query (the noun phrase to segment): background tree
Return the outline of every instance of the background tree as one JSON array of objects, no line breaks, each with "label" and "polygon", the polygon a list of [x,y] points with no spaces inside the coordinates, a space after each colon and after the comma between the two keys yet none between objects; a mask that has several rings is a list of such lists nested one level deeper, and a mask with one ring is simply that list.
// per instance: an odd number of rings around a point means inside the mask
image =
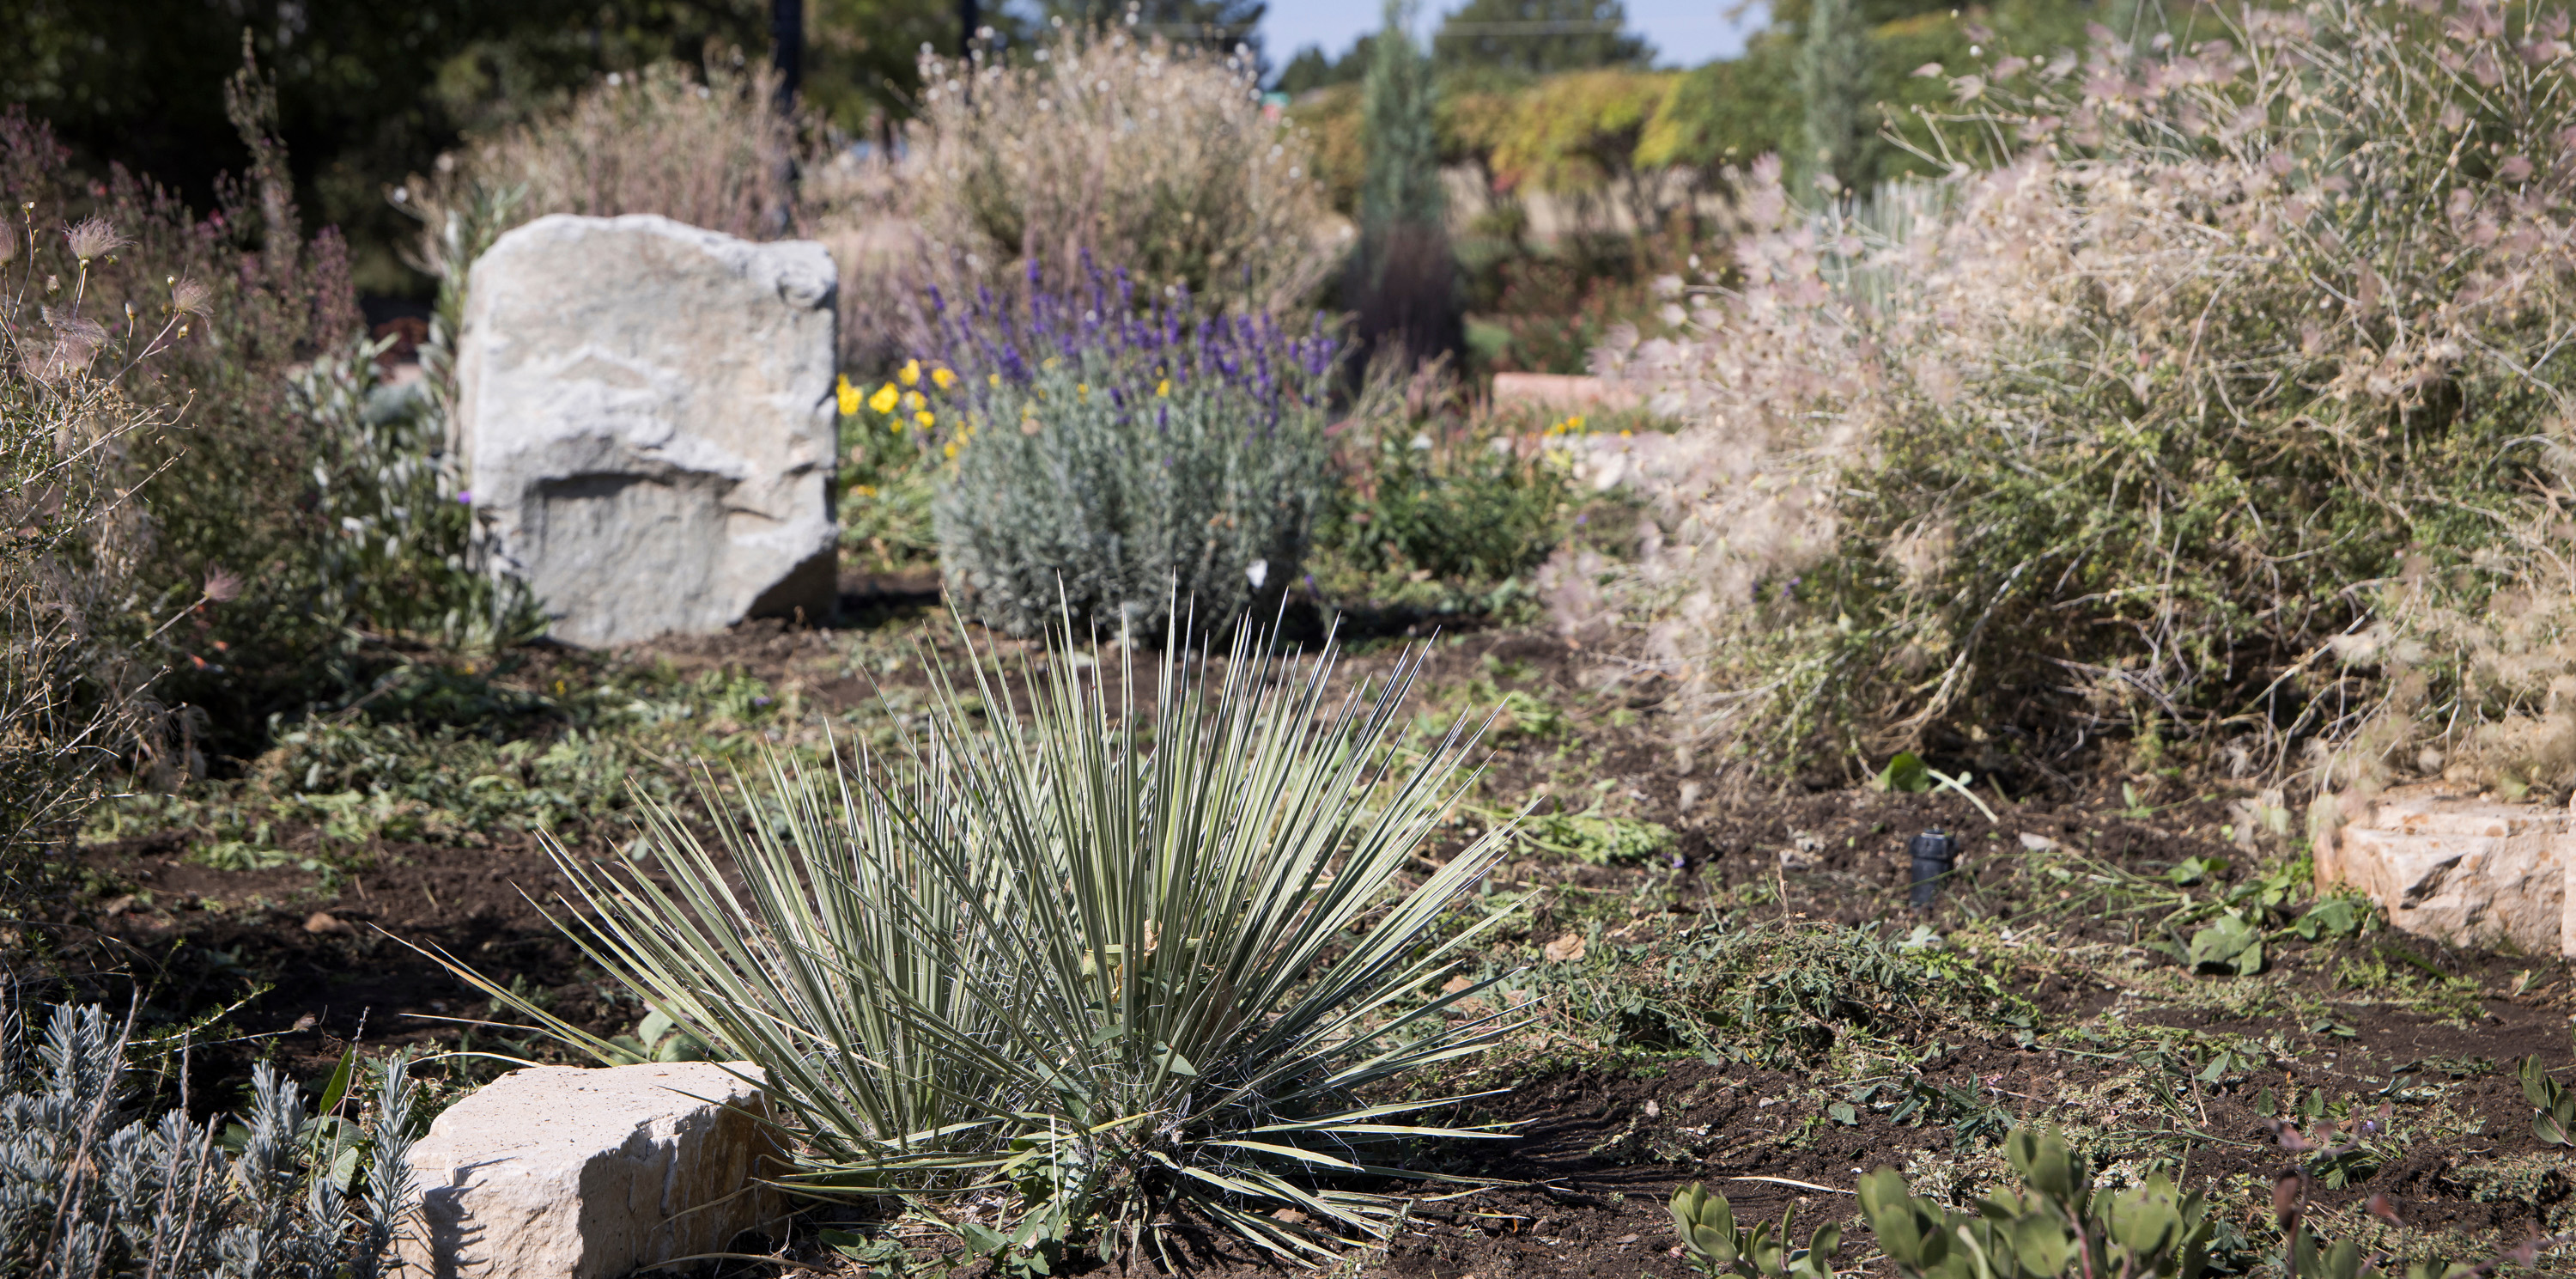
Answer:
[{"label": "background tree", "polygon": [[1856,178],[1854,165],[1866,125],[1863,118],[1870,70],[1868,35],[1857,0],[1813,0],[1806,20],[1798,65],[1798,79],[1803,115],[1793,170],[1804,179],[1797,186],[1801,197],[1828,177],[1845,186]]},{"label": "background tree", "polygon": [[1494,68],[1535,76],[1609,66],[1643,66],[1653,61],[1653,46],[1627,29],[1624,5],[1617,0],[1472,0],[1444,18],[1433,39],[1433,57],[1444,73],[1466,68]]},{"label": "background tree", "polygon": [[[222,88],[240,61],[242,32],[251,30],[260,62],[276,76],[278,132],[292,161],[296,200],[317,223],[339,226],[349,238],[362,292],[425,295],[428,285],[396,256],[418,227],[388,204],[384,193],[406,173],[422,172],[463,137],[519,122],[610,72],[633,72],[657,61],[769,57],[769,0],[426,0],[404,4],[313,3],[308,0],[116,0],[13,0],[0,6],[0,96],[51,124],[87,169],[118,163],[167,185],[197,209],[216,206],[218,175],[248,170],[253,160],[226,118]],[[924,41],[953,52],[959,36],[949,0],[808,0],[807,94],[846,129],[862,129],[871,110],[904,112],[915,93],[914,57]]]},{"label": "background tree", "polygon": [[1414,0],[1386,0],[1382,27],[1372,45],[1372,58],[1363,89],[1362,130],[1368,155],[1360,202],[1361,244],[1354,260],[1350,292],[1362,340],[1379,349],[1391,342],[1415,360],[1457,348],[1459,337],[1455,262],[1445,232],[1446,204],[1441,184],[1431,61],[1410,35]]},{"label": "background tree", "polygon": [[1318,45],[1303,46],[1279,72],[1272,87],[1297,98],[1316,89],[1357,82],[1363,79],[1374,55],[1374,33],[1361,35],[1351,48],[1337,58],[1329,55]]}]

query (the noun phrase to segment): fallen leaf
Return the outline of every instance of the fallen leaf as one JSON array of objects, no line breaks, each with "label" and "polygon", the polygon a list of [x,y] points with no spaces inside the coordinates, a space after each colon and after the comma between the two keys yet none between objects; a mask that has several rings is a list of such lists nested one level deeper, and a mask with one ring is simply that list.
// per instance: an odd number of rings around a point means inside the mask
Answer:
[{"label": "fallen leaf", "polygon": [[317,911],[310,915],[303,926],[306,932],[316,935],[344,934],[355,932],[351,925],[326,912]]},{"label": "fallen leaf", "polygon": [[1550,962],[1571,962],[1583,959],[1588,949],[1584,940],[1579,934],[1569,933],[1546,944],[1542,949],[1543,957]]}]

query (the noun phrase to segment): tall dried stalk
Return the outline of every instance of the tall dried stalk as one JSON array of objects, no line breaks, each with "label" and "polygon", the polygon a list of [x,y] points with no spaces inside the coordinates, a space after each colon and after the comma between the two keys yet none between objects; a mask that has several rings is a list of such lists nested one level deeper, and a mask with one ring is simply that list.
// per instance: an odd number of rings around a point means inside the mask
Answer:
[{"label": "tall dried stalk", "polygon": [[[195,286],[174,281],[170,305],[150,328],[129,313],[122,333],[86,316],[91,267],[126,243],[113,225],[96,217],[68,227],[41,226],[30,207],[0,245],[0,272],[18,260],[0,292],[0,901],[13,915],[26,907],[58,850],[125,765],[157,747],[160,716],[145,694],[157,666],[139,618],[137,572],[151,534],[134,494],[141,480],[128,461],[133,438],[169,422],[169,411],[129,399],[121,376],[179,332],[203,302]],[[78,266],[72,280],[34,270],[44,240],[55,236]]]}]

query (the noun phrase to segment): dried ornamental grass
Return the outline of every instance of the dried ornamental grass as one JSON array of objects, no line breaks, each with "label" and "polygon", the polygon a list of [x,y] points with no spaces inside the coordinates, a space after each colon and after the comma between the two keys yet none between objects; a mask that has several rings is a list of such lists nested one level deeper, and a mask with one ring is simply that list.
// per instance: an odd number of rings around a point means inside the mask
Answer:
[{"label": "dried ornamental grass", "polygon": [[906,202],[928,243],[937,282],[966,297],[979,284],[1015,290],[1029,263],[1049,263],[1051,288],[1078,287],[1081,254],[1127,265],[1150,290],[1179,285],[1230,309],[1284,316],[1320,284],[1341,251],[1314,158],[1301,134],[1263,108],[1257,68],[1247,52],[1224,57],[1112,30],[1064,29],[1023,63],[924,58],[921,114],[911,123]]},{"label": "dried ornamental grass", "polygon": [[796,122],[775,110],[776,73],[763,62],[744,70],[711,59],[702,72],[676,63],[656,63],[634,73],[612,73],[559,109],[442,155],[430,175],[413,175],[393,197],[426,226],[413,264],[437,278],[460,277],[471,261],[451,260],[457,241],[447,233],[452,224],[486,222],[497,201],[508,216],[464,243],[481,247],[514,225],[557,212],[599,217],[651,213],[749,240],[786,234],[792,225],[792,179],[799,148]]},{"label": "dried ornamental grass", "polygon": [[1687,337],[1616,345],[1598,359],[1694,425],[1604,462],[1656,505],[1653,545],[1635,571],[1561,577],[1563,601],[1578,615],[1604,590],[1697,685],[1708,728],[1723,744],[1794,760],[1863,757],[2004,725],[2045,761],[2104,733],[2203,743],[2212,762],[2277,775],[2342,759],[2345,771],[2385,769],[2424,734],[2454,742],[2548,705],[2569,671],[2561,462],[2576,284],[2567,197],[2576,179],[2576,98],[2565,15],[2533,6],[2324,0],[2292,11],[2247,10],[2201,43],[2098,41],[2087,54],[2001,61],[1953,82],[1961,109],[1939,122],[1954,176],[1815,215],[1792,207],[1770,160],[1748,174],[1745,235],[1728,279],[1673,287]]}]

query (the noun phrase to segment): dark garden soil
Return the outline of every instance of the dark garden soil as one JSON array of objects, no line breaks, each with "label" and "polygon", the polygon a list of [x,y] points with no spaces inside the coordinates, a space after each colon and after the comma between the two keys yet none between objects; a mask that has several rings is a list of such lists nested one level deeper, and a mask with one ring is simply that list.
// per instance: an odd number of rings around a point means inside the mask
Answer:
[{"label": "dark garden soil", "polygon": [[[1492,630],[1436,649],[1427,687],[1510,666],[1512,687],[1556,692],[1590,755],[1504,733],[1488,795],[1512,797],[1591,776],[1678,835],[1669,850],[1637,866],[1517,859],[1497,873],[1506,886],[1536,888],[1525,942],[1580,934],[1619,945],[1724,909],[1902,939],[1919,925],[1942,934],[1982,920],[1987,969],[2031,1010],[2030,1026],[1971,1040],[1921,1040],[1920,1078],[2027,1122],[2080,1122],[2101,1135],[2096,1162],[2181,1163],[2227,1221],[2255,1231],[2284,1164],[2264,1117],[2314,1088],[2362,1113],[2386,1098],[2401,1117],[2397,1141],[2316,1197],[2335,1223],[2357,1222],[2356,1201],[2384,1191],[2413,1225],[2456,1235],[2464,1253],[2576,1226],[2576,1162],[2539,1146],[2512,1065],[2528,1055],[2567,1079],[2576,999],[2565,961],[2464,949],[2391,933],[2274,946],[2262,977],[2193,979],[2153,951],[2153,918],[2089,910],[2075,887],[2026,873],[2038,844],[2153,877],[2192,857],[2233,858],[2242,877],[2266,861],[2219,839],[2228,801],[2187,797],[2147,812],[2113,778],[2006,798],[1977,784],[1999,825],[1955,793],[1893,794],[1858,788],[1779,794],[1688,771],[1659,716],[1659,690],[1546,635]],[[432,949],[552,996],[556,1012],[601,1033],[623,1033],[639,1014],[543,916],[558,878],[534,836],[501,833],[483,847],[389,844],[348,875],[207,869],[176,836],[127,840],[86,852],[90,889],[60,935],[67,962],[140,975],[155,1006],[182,1015],[240,1005],[221,1024],[235,1041],[193,1055],[189,1095],[199,1110],[230,1106],[254,1056],[317,1076],[348,1042],[453,1047],[490,1008],[423,951]],[[1959,1142],[1948,1125],[1905,1126],[1874,1106],[1828,1111],[1844,1092],[1821,1072],[1713,1064],[1691,1053],[1586,1052],[1543,1031],[1485,1073],[1490,1116],[1520,1121],[1519,1140],[1456,1156],[1455,1170],[1510,1183],[1460,1198],[1426,1189],[1405,1231],[1363,1273],[1445,1279],[1515,1275],[1679,1276],[1664,1199],[1697,1179],[1731,1198],[1738,1217],[1845,1223],[1844,1266],[1875,1256],[1849,1193],[1859,1172],[1892,1164],[1917,1185],[1989,1186],[2003,1168],[1990,1140]],[[815,704],[842,707],[873,695],[868,681],[818,667],[832,633],[768,625],[656,650],[677,665],[737,665],[774,679],[806,677]],[[1935,823],[1963,836],[1962,868],[1938,908],[1920,917],[1905,907],[1904,839]],[[2073,1029],[2105,1022],[2177,1030],[2160,1101],[2134,1055],[2092,1049]],[[2185,1048],[2261,1040],[2262,1057],[2200,1079]],[[879,615],[924,608],[931,583],[896,581],[856,602]],[[512,1053],[544,1051],[525,1035],[484,1027],[474,1045]],[[1202,1257],[1208,1273],[1259,1268],[1216,1249]],[[1381,644],[1352,659],[1355,669],[1381,672],[1393,654]],[[2260,988],[2260,999],[2201,992]]]}]

